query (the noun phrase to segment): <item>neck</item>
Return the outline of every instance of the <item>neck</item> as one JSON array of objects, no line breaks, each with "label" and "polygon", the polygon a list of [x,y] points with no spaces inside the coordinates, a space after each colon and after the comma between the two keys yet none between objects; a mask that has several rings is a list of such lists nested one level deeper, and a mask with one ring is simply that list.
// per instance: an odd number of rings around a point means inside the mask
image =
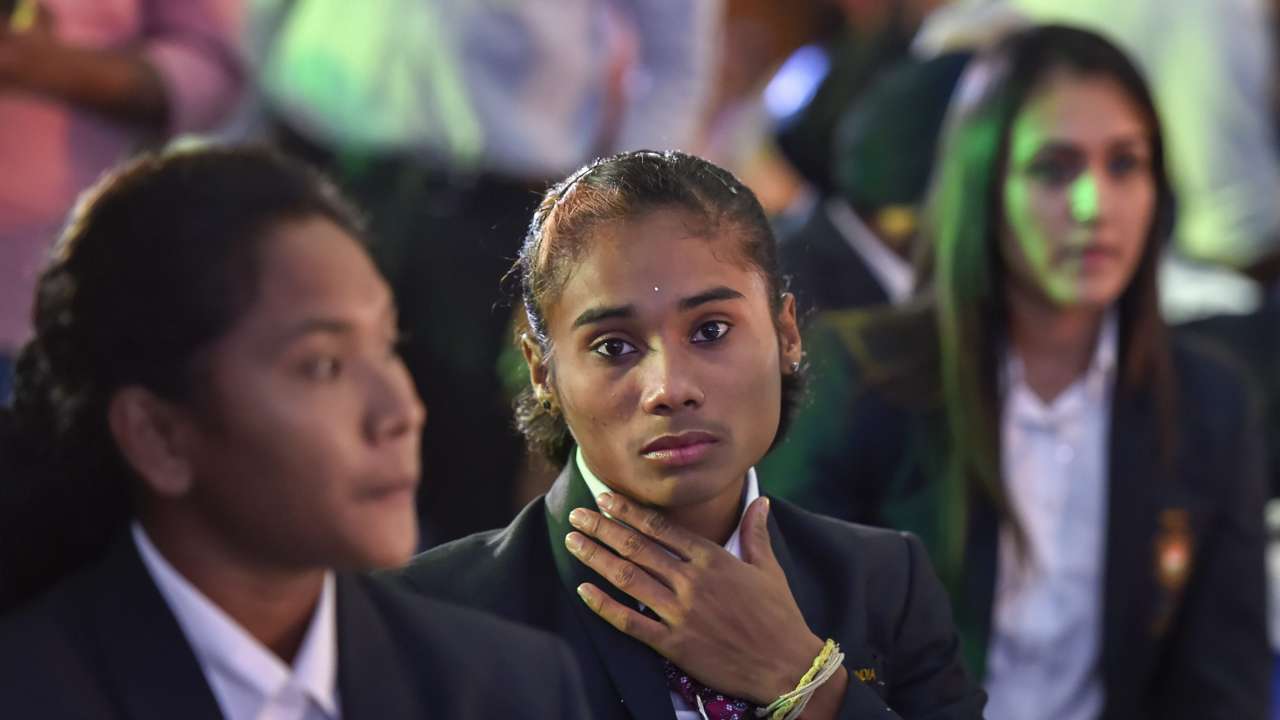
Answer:
[{"label": "neck", "polygon": [[742,509],[741,505],[745,486],[745,475],[720,494],[699,503],[666,509],[664,512],[673,524],[719,545],[724,545],[729,539],[738,525]]},{"label": "neck", "polygon": [[1010,347],[1023,363],[1027,385],[1045,402],[1050,402],[1087,371],[1091,362],[1103,320],[1103,310],[1091,308],[1060,308],[1017,288],[1011,288],[1008,293]]},{"label": "neck", "polygon": [[248,561],[217,533],[209,532],[206,523],[188,513],[166,512],[143,515],[142,524],[153,543],[169,563],[202,593],[287,664],[291,664],[302,642],[317,604],[323,586],[324,568],[292,569],[266,567],[260,562]]}]

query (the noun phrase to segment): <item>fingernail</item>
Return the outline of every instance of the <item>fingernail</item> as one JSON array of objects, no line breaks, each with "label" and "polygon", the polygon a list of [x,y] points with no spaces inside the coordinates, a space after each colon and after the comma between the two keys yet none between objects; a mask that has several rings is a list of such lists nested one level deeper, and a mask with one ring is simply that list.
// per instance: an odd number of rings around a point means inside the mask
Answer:
[{"label": "fingernail", "polygon": [[762,513],[763,517],[767,517],[771,506],[769,498],[762,496],[763,502],[762,501],[763,508]]},{"label": "fingernail", "polygon": [[577,554],[582,549],[582,536],[577,533],[570,533],[566,536],[565,543],[566,546],[572,553]]},{"label": "fingernail", "polygon": [[581,599],[585,601],[590,601],[590,593],[588,588],[585,583],[577,586],[576,590]]},{"label": "fingernail", "polygon": [[581,528],[585,523],[587,518],[585,510],[580,509],[574,509],[569,516],[569,520],[572,526]]},{"label": "fingernail", "polygon": [[610,510],[613,508],[614,500],[612,493],[602,493],[596,497],[597,503],[602,509]]}]

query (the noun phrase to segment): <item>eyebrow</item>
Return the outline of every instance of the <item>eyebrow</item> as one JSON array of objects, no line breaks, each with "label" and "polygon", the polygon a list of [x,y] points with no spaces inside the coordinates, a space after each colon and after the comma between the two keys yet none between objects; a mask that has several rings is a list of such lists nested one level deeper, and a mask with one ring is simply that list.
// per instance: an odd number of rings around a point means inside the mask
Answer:
[{"label": "eyebrow", "polygon": [[[1077,154],[1080,150],[1080,146],[1075,143],[1066,140],[1050,139],[1037,147],[1034,154],[1067,152]],[[1147,147],[1147,137],[1140,134],[1126,134],[1111,138],[1106,141],[1106,146],[1111,149],[1118,146]]]},{"label": "eyebrow", "polygon": [[[286,347],[300,339],[314,334],[339,336],[350,335],[356,333],[356,324],[350,321],[330,316],[314,316],[303,320],[290,327],[281,334],[277,340],[277,346]],[[398,325],[397,309],[394,302],[388,301],[379,316],[390,321],[394,327]]]},{"label": "eyebrow", "polygon": [[[635,313],[635,305],[627,305],[590,308],[579,315],[572,324],[573,329],[611,319],[622,319],[634,317]],[[726,300],[745,299],[743,294],[726,286],[717,286],[692,296],[680,299],[677,307],[683,312],[711,302]]]}]

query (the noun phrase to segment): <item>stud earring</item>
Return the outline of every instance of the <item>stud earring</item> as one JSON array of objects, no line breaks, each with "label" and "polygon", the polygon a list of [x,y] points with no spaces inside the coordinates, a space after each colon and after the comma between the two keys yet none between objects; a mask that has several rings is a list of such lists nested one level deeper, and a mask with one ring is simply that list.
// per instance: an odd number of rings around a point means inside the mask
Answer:
[{"label": "stud earring", "polygon": [[801,363],[797,361],[793,361],[790,365],[790,370],[793,375],[798,372]]}]

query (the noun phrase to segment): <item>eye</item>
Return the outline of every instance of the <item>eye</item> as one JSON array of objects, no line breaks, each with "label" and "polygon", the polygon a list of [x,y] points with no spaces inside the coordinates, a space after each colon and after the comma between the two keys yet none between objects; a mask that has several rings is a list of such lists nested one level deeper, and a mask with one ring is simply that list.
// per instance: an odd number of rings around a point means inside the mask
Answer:
[{"label": "eye", "polygon": [[635,346],[624,340],[617,338],[606,338],[591,348],[593,352],[610,359],[616,359],[637,352]]},{"label": "eye", "polygon": [[1062,186],[1068,184],[1078,173],[1080,169],[1080,163],[1062,158],[1051,157],[1036,160],[1028,166],[1028,174],[1035,179],[1051,186]]},{"label": "eye", "polygon": [[691,339],[692,343],[705,343],[718,341],[724,337],[729,331],[732,326],[727,321],[712,321],[701,324],[695,331]]},{"label": "eye", "polygon": [[1144,161],[1136,155],[1129,153],[1125,153],[1111,158],[1108,163],[1108,170],[1113,177],[1122,177],[1130,175],[1139,170],[1144,166]]},{"label": "eye", "polygon": [[304,362],[301,369],[303,374],[310,380],[321,382],[332,381],[341,375],[343,368],[343,362],[336,356],[330,355],[326,356],[316,356]]}]

